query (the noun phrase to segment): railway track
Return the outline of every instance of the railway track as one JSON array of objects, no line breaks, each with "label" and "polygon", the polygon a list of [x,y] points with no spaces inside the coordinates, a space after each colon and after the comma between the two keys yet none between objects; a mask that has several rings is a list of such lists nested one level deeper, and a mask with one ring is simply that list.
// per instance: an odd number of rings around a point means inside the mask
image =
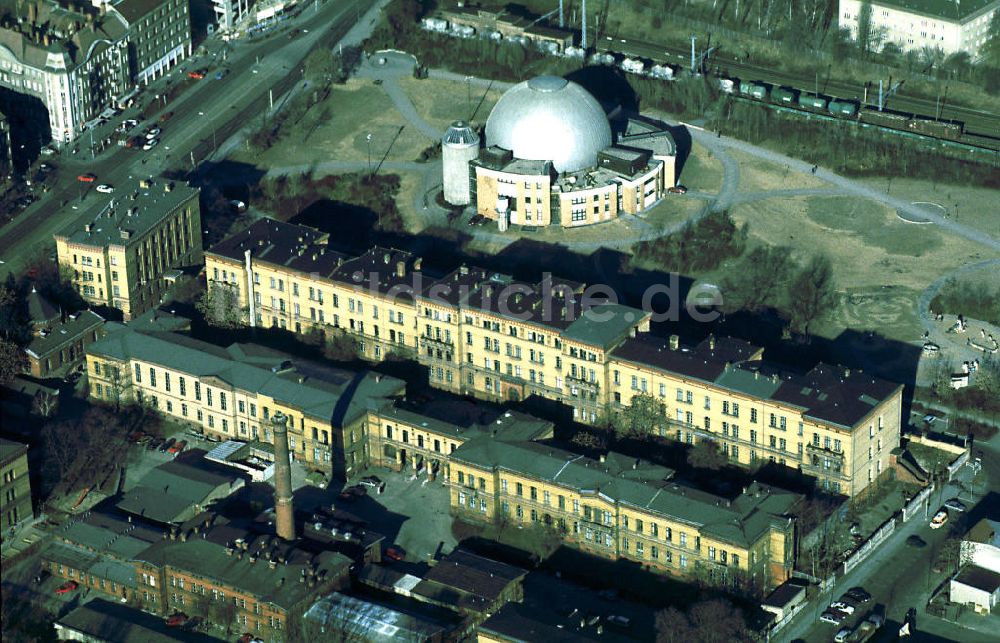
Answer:
[{"label": "railway track", "polygon": [[[836,98],[854,100],[860,103],[877,104],[878,86],[868,89],[862,84],[840,81],[829,78],[829,70],[812,77],[776,71],[752,63],[740,61],[730,57],[714,55],[708,67],[714,72],[717,68],[720,75],[748,80],[758,80],[778,86],[790,86],[803,91],[816,92]],[[902,112],[909,112],[925,118],[964,122],[966,133],[977,139],[976,146],[992,139],[994,149],[1000,149],[1000,115],[985,111],[945,103],[940,106],[932,100],[896,94],[884,102],[885,107]],[[677,65],[685,69],[690,66],[690,51],[634,40],[613,39],[606,37],[596,43],[598,50]]]}]

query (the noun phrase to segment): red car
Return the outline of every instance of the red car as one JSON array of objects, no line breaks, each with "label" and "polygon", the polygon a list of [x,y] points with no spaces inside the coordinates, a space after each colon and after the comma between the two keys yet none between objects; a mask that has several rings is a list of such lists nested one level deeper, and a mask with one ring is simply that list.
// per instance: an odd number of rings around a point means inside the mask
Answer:
[{"label": "red car", "polygon": [[406,554],[405,550],[397,545],[392,545],[386,549],[385,554],[388,559],[396,561],[404,561]]},{"label": "red car", "polygon": [[206,77],[207,71],[206,69],[201,69],[188,72],[188,77],[194,79],[202,79]]},{"label": "red car", "polygon": [[77,181],[90,183],[94,182],[97,178],[95,174],[91,173],[86,173],[78,176]]},{"label": "red car", "polygon": [[166,618],[166,625],[169,627],[179,627],[183,625],[187,622],[188,618],[187,614],[181,613],[176,613]]},{"label": "red car", "polygon": [[185,449],[187,444],[186,440],[182,440],[177,442],[168,449],[167,453],[175,454],[179,453]]},{"label": "red car", "polygon": [[66,594],[71,592],[78,588],[78,583],[71,580],[61,585],[55,589],[55,593],[58,595]]}]

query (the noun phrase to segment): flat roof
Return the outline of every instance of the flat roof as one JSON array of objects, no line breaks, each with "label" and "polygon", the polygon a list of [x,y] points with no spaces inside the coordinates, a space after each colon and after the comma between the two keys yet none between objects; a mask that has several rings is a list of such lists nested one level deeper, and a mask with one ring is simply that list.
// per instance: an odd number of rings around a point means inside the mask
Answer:
[{"label": "flat roof", "polygon": [[[190,200],[197,199],[199,189],[165,179],[154,179],[145,189],[136,182],[134,189],[130,186],[116,186],[116,192],[112,194],[99,193],[95,191],[84,198],[79,217],[90,223],[80,226],[73,224],[55,236],[65,238],[71,243],[98,247],[123,246],[134,242]],[[86,225],[91,226],[88,233]],[[123,238],[127,232],[128,239]]]},{"label": "flat roof", "polygon": [[27,453],[28,445],[26,444],[6,439],[7,438],[0,438],[0,463],[5,464],[19,456]]},{"label": "flat roof", "polygon": [[1000,0],[964,0],[960,2],[956,0],[873,0],[872,4],[910,12],[954,22],[960,22],[982,11],[995,5],[1000,6]]},{"label": "flat roof", "polygon": [[95,598],[73,610],[56,621],[56,625],[90,636],[95,640],[106,641],[112,643],[155,643],[179,641],[194,643],[213,643],[219,640],[207,635],[178,628],[168,628],[164,619],[126,605],[101,598]]},{"label": "flat roof", "polygon": [[953,581],[990,593],[992,593],[1000,589],[1000,573],[974,565],[968,565],[962,569]]}]

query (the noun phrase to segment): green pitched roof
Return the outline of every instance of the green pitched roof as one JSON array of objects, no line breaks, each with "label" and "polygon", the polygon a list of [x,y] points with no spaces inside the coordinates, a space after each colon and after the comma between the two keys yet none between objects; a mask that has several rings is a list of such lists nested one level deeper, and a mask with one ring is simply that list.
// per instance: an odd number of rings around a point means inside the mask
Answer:
[{"label": "green pitched roof", "polygon": [[592,307],[569,325],[562,333],[564,338],[604,349],[609,348],[620,339],[626,336],[634,325],[649,314],[637,309],[617,304],[601,304]]},{"label": "green pitched roof", "polygon": [[740,496],[732,501],[671,480],[673,471],[665,467],[612,452],[601,462],[567,451],[532,442],[504,442],[487,439],[469,441],[457,449],[451,459],[488,469],[503,469],[562,486],[580,492],[598,494],[610,500],[699,527],[703,533],[727,542],[745,546],[752,544],[768,529],[772,521],[787,513],[802,498],[797,494],[755,483]]},{"label": "green pitched roof", "polygon": [[362,416],[373,405],[380,405],[388,398],[402,392],[406,384],[401,380],[368,372],[353,372],[304,361],[268,348],[251,344],[236,344],[223,348],[176,333],[144,332],[119,324],[107,324],[108,336],[88,347],[89,354],[121,360],[133,359],[181,371],[196,377],[214,376],[236,388],[266,395],[316,418],[340,427]]}]

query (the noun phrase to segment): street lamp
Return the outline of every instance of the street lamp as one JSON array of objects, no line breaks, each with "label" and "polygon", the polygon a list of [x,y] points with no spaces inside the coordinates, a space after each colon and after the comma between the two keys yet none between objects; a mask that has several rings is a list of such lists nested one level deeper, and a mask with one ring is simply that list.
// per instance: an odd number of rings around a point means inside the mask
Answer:
[{"label": "street lamp", "polygon": [[369,133],[366,136],[367,145],[368,149],[368,171],[370,177],[372,174],[371,149],[372,135],[373,134]]}]

